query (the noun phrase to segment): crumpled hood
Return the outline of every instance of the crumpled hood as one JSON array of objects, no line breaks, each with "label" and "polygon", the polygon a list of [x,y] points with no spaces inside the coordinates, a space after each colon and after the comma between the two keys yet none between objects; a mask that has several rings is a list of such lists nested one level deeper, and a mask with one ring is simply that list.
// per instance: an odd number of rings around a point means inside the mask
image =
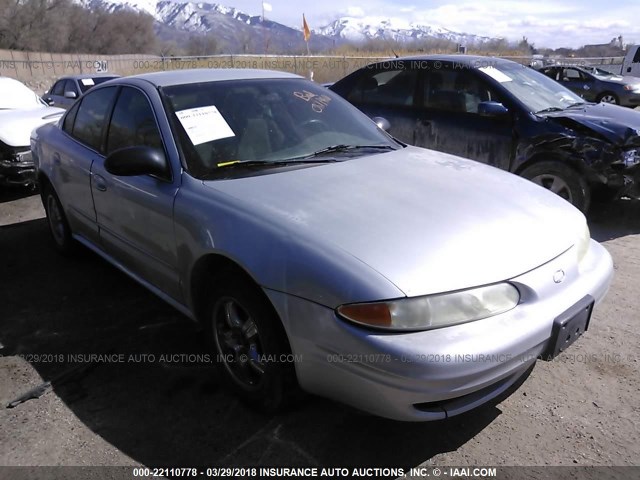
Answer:
[{"label": "crumpled hood", "polygon": [[640,85],[640,79],[636,77],[630,76],[625,76],[616,75],[604,78],[599,78],[601,81],[606,82],[616,83],[617,84]]},{"label": "crumpled hood", "polygon": [[571,247],[583,230],[585,217],[565,200],[522,178],[476,162],[434,151],[409,147],[398,151],[353,159],[343,162],[239,179],[204,182],[207,186],[235,198],[239,207],[277,226],[294,241],[298,237],[355,257],[384,276],[407,295],[420,295],[460,289],[497,282],[517,276],[551,260]]},{"label": "crumpled hood", "polygon": [[566,120],[575,122],[594,131],[614,144],[621,146],[640,146],[640,113],[632,109],[610,104],[600,103],[598,104],[587,104],[581,107],[575,107],[562,111],[545,114],[546,118],[556,119],[565,126],[572,127]]},{"label": "crumpled hood", "polygon": [[64,112],[62,108],[44,106],[25,109],[12,109],[0,110],[0,140],[11,147],[28,147],[30,143],[30,134],[32,130],[46,123],[51,123],[57,121]]}]

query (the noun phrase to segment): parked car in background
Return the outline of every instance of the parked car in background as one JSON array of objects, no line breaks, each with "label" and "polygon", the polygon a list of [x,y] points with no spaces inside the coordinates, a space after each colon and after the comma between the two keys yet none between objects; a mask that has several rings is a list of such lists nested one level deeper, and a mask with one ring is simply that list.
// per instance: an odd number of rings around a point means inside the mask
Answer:
[{"label": "parked car in background", "polygon": [[622,69],[621,71],[622,75],[628,75],[638,77],[640,77],[640,45],[632,45],[628,46],[626,55],[623,61]]},{"label": "parked car in background", "polygon": [[551,360],[587,330],[593,307],[606,293],[613,271],[610,254],[590,237],[584,215],[565,201],[534,184],[500,170],[454,156],[398,143],[335,93],[293,74],[254,70],[206,69],[154,73],[119,79],[91,90],[57,124],[37,128],[31,139],[44,204],[54,244],[62,253],[70,253],[77,242],[90,248],[195,321],[200,321],[224,376],[241,398],[269,411],[288,401],[298,387],[385,417],[402,420],[435,420],[458,414],[493,399],[520,379],[540,356]]},{"label": "parked car in background", "polygon": [[640,105],[640,78],[616,75],[596,67],[566,66],[547,66],[538,70],[590,102],[605,102],[634,108]]},{"label": "parked car in background", "polygon": [[640,112],[613,105],[588,103],[563,86],[531,68],[504,59],[459,55],[435,55],[396,59],[370,65],[347,76],[329,87],[373,118],[382,118],[390,124],[390,134],[404,142],[453,154],[489,164],[525,177],[555,192],[583,211],[587,211],[594,191],[603,197],[639,196],[638,181],[640,174]]},{"label": "parked car in background", "polygon": [[94,86],[115,78],[119,78],[119,75],[109,74],[86,74],[82,75],[77,75],[61,77],[52,86],[42,97],[45,102],[49,105],[67,109],[81,96]]},{"label": "parked car in background", "polygon": [[43,124],[57,121],[65,110],[48,106],[31,90],[21,82],[7,77],[0,77],[0,186],[24,186],[35,185],[34,167],[30,150],[29,140],[31,131],[35,128]]}]

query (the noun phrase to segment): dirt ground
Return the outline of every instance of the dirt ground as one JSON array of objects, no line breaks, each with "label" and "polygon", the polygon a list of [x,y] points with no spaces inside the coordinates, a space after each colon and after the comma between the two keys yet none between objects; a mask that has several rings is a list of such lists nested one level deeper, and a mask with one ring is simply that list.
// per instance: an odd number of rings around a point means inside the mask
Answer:
[{"label": "dirt ground", "polygon": [[[188,356],[206,352],[199,331],[176,311],[88,251],[69,261],[53,251],[38,197],[5,191],[0,196],[0,466],[68,465],[391,466],[409,468],[421,465],[510,465],[621,466],[640,465],[640,328],[640,202],[624,201],[594,208],[589,217],[592,236],[603,243],[613,256],[616,272],[612,288],[603,303],[595,310],[588,333],[553,362],[539,362],[528,379],[507,398],[449,420],[430,423],[402,423],[371,417],[322,398],[312,397],[293,410],[272,417],[257,413],[237,402],[220,384],[211,365],[190,361]],[[83,356],[70,361],[69,354],[135,355],[138,361],[89,363]],[[39,398],[5,409],[8,403],[50,379],[54,387]],[[611,478],[583,470],[571,478]],[[0,470],[0,477],[11,478],[7,471]]]}]

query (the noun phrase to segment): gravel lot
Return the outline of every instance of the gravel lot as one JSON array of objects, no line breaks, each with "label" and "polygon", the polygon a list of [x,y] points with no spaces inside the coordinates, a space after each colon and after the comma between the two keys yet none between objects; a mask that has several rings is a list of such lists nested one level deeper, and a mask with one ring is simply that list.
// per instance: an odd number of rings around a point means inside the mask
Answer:
[{"label": "gravel lot", "polygon": [[[181,355],[206,353],[199,331],[178,313],[90,252],[68,261],[53,251],[38,197],[11,191],[0,194],[0,465],[183,465],[392,466],[408,468],[420,465],[640,465],[640,372],[640,202],[622,201],[594,208],[589,219],[593,238],[603,242],[613,257],[617,274],[607,298],[595,311],[588,333],[565,353],[552,362],[539,362],[527,380],[507,398],[450,420],[431,423],[409,424],[374,418],[321,398],[309,398],[294,410],[275,416],[266,416],[247,409],[220,385],[211,365],[183,361]],[[102,363],[68,362],[70,353],[134,354],[139,361]],[[30,400],[10,409],[5,407],[10,401],[51,379],[54,387],[40,398]],[[587,469],[574,478],[603,478]]]}]

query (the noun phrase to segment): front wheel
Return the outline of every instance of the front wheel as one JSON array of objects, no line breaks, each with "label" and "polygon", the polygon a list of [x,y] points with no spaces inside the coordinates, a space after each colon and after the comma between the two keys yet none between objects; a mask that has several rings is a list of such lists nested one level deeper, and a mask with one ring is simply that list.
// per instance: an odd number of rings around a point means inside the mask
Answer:
[{"label": "front wheel", "polygon": [[76,247],[75,242],[72,237],[71,231],[60,201],[52,187],[48,185],[42,189],[42,200],[51,235],[54,241],[54,245],[58,251],[64,255],[70,255],[74,252]]},{"label": "front wheel", "polygon": [[598,97],[597,101],[598,103],[602,103],[619,104],[619,100],[617,96],[614,94],[609,92],[605,92]]},{"label": "front wheel", "polygon": [[214,289],[208,310],[207,329],[208,339],[214,350],[216,363],[223,367],[223,373],[231,387],[240,398],[263,411],[271,412],[281,409],[294,397],[297,386],[290,348],[282,325],[275,312],[256,286],[247,281],[231,279],[224,284]]},{"label": "front wheel", "polygon": [[543,161],[532,165],[521,172],[522,176],[562,197],[584,213],[588,211],[590,200],[590,190],[584,177],[571,167],[562,163],[553,161]]}]

